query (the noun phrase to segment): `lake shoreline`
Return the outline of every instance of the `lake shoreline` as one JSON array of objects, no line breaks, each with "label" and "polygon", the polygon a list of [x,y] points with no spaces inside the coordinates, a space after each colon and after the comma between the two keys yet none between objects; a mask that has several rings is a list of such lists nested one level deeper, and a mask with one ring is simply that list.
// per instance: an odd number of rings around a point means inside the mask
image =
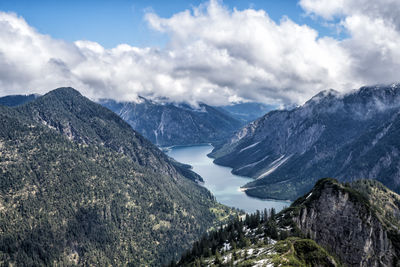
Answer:
[{"label": "lake shoreline", "polygon": [[274,208],[278,211],[288,206],[292,203],[288,200],[270,199],[262,199],[249,196],[240,188],[247,183],[254,180],[253,178],[243,176],[239,176],[232,173],[232,168],[225,166],[218,165],[213,162],[213,158],[208,155],[214,148],[211,144],[198,144],[193,146],[183,145],[167,147],[165,153],[176,160],[185,164],[191,165],[193,170],[203,178],[204,182],[202,185],[209,190],[216,197],[217,201],[225,205],[243,210],[249,213],[253,213],[257,210],[261,210]]}]

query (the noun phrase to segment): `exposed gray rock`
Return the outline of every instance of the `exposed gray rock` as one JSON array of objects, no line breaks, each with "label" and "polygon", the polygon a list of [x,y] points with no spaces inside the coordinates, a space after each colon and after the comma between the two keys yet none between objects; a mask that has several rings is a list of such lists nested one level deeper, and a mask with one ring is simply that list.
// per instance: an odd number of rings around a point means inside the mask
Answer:
[{"label": "exposed gray rock", "polygon": [[[384,217],[379,215],[366,200],[360,195],[334,181],[328,179],[320,181],[310,193],[293,205],[297,207],[290,212],[293,220],[303,233],[339,257],[343,263],[349,266],[396,266],[398,260],[399,252],[393,244],[392,238],[388,231],[388,227],[384,222]],[[384,209],[384,207],[375,206],[375,208]]]}]

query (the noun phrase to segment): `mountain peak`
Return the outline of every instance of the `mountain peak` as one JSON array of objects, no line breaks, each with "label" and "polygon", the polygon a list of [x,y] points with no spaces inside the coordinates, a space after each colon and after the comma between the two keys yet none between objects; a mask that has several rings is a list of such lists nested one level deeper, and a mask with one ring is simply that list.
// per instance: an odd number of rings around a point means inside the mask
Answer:
[{"label": "mountain peak", "polygon": [[71,87],[62,87],[55,89],[47,93],[46,95],[52,95],[68,97],[75,97],[79,96],[82,97],[82,94],[77,90]]},{"label": "mountain peak", "polygon": [[328,89],[326,90],[320,91],[319,93],[314,96],[309,100],[305,103],[305,105],[316,104],[326,100],[330,100],[334,98],[337,98],[340,94],[341,93],[333,89]]},{"label": "mountain peak", "polygon": [[392,83],[394,84],[386,85],[385,85],[364,86],[357,90],[353,91],[353,94],[360,96],[367,97],[376,97],[380,98],[398,96],[400,95],[400,84],[398,83]]}]

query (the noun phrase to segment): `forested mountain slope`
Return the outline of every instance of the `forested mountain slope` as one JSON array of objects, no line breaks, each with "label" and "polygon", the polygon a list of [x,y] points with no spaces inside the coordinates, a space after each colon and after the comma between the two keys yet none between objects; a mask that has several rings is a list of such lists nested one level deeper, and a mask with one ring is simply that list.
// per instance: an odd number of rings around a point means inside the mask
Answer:
[{"label": "forested mountain slope", "polygon": [[0,265],[32,266],[47,265],[147,265],[158,266],[176,257],[204,232],[220,219],[228,215],[230,210],[218,204],[208,190],[183,177],[166,156],[153,145],[131,129],[125,122],[112,112],[88,100],[71,88],[62,88],[51,92],[34,101],[16,108],[0,107],[0,215]]}]

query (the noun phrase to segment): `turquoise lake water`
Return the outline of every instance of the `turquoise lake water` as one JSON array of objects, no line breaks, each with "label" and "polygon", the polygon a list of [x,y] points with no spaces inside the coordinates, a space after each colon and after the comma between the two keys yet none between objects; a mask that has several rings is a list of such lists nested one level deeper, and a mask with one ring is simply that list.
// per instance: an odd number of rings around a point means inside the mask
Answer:
[{"label": "turquoise lake water", "polygon": [[206,156],[214,149],[211,145],[199,145],[197,146],[173,147],[166,153],[176,160],[183,163],[190,164],[195,172],[202,176],[204,180],[204,186],[210,190],[219,202],[228,206],[242,209],[249,213],[255,212],[257,209],[260,210],[274,208],[279,211],[291,204],[287,201],[263,200],[247,196],[245,193],[240,190],[240,187],[253,180],[252,178],[238,176],[231,173],[231,168],[221,166],[214,164],[212,159]]}]

